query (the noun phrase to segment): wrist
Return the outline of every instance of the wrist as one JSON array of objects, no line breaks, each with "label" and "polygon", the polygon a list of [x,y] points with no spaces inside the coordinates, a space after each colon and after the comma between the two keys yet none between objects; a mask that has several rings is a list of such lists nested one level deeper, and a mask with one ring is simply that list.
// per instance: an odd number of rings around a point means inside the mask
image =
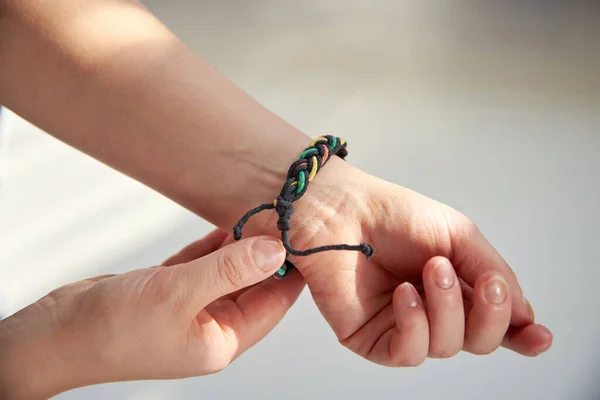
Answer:
[{"label": "wrist", "polygon": [[[303,197],[294,203],[294,217],[289,235],[293,245],[298,248],[304,249],[333,244],[328,242],[329,232],[336,229],[338,225],[346,225],[351,221],[357,221],[356,213],[363,208],[364,200],[360,196],[357,189],[364,180],[359,178],[365,173],[338,157],[333,157],[314,178]],[[357,241],[361,238],[349,239],[349,241],[353,240]]]},{"label": "wrist", "polygon": [[79,380],[82,370],[82,366],[70,359],[74,357],[85,358],[85,353],[81,352],[75,353],[69,345],[52,319],[44,312],[39,312],[42,306],[37,302],[20,311],[16,314],[0,322],[0,398],[21,399],[46,399],[65,391],[82,386]]},{"label": "wrist", "polygon": [[[237,186],[228,198],[223,199],[218,210],[220,212],[216,224],[229,232],[242,216],[251,209],[261,204],[273,202],[279,194],[286,180],[289,167],[310,143],[311,138],[290,127],[286,130],[284,126],[281,135],[272,135],[268,145],[260,146],[265,150],[258,158],[254,155],[243,152],[237,155],[232,167],[238,169],[238,173],[230,174],[243,177],[243,186]],[[255,215],[249,219],[243,230],[245,236],[265,234],[277,237],[282,236],[277,227],[277,213],[273,210],[268,210]],[[201,201],[202,197],[207,198],[200,193],[197,200]]]},{"label": "wrist", "polygon": [[[292,203],[293,212],[290,222],[290,229],[287,234],[293,248],[300,251],[327,245],[336,245],[342,243],[330,243],[329,239],[338,226],[345,225],[352,221],[360,221],[356,214],[365,208],[366,200],[360,196],[361,191],[347,189],[352,188],[356,189],[365,182],[364,173],[338,157],[332,157],[319,171],[311,181],[302,197]],[[247,229],[254,234],[268,234],[281,238],[281,232],[277,227],[279,217],[275,211],[271,211],[258,214],[268,216],[261,221],[261,225],[254,231]],[[301,270],[311,256],[292,256],[287,257]],[[360,237],[353,238],[347,237],[349,244],[359,244]],[[278,194],[285,181],[285,176],[280,182],[276,193]]]}]

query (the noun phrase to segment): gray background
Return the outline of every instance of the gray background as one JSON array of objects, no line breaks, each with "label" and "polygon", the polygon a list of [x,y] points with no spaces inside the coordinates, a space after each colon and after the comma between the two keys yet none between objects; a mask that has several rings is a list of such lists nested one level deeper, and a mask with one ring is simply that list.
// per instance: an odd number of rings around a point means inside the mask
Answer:
[{"label": "gray background", "polygon": [[[371,173],[420,192],[455,207],[471,217],[515,269],[539,320],[553,330],[555,341],[551,351],[533,360],[501,350],[484,358],[463,354],[449,360],[429,360],[418,369],[388,369],[368,363],[339,345],[305,290],[297,305],[271,335],[220,374],[181,381],[120,383],[80,389],[57,397],[64,400],[81,398],[168,399],[307,399],[533,399],[571,400],[600,399],[600,330],[599,295],[600,271],[596,254],[600,221],[600,8],[591,2],[518,2],[338,1],[146,0],[146,4],[191,47],[233,81],[279,115],[310,134],[333,133],[349,140],[349,161]],[[14,116],[8,115],[0,148],[0,172],[3,209],[0,239],[13,240],[8,255],[0,256],[4,285],[0,284],[0,301],[8,314],[56,286],[81,277],[153,265],[211,228],[204,222],[155,193],[59,143]],[[38,257],[50,259],[42,268],[15,234],[27,217],[37,222]],[[52,188],[50,203],[36,200],[46,185]],[[35,159],[41,148],[47,159],[32,166],[22,159]],[[49,164],[63,173],[47,173]],[[77,218],[68,225],[60,216]],[[20,265],[21,273],[7,266]]]}]

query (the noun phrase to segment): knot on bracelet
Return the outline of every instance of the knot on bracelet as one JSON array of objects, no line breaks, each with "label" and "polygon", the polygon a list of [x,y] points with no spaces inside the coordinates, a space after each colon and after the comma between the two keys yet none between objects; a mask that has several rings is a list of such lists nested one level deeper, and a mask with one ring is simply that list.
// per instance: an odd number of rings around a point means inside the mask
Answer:
[{"label": "knot on bracelet", "polygon": [[[247,212],[233,228],[234,239],[239,240],[242,236],[242,229],[246,222],[254,215],[264,210],[275,209],[278,216],[277,227],[281,234],[283,244],[289,254],[296,256],[305,256],[316,253],[331,250],[343,250],[358,251],[370,258],[375,251],[371,245],[364,243],[357,245],[339,244],[329,245],[303,250],[297,250],[292,247],[288,237],[288,232],[291,228],[290,220],[294,211],[292,203],[302,197],[308,188],[309,183],[332,156],[336,155],[344,160],[347,155],[346,144],[345,140],[329,135],[318,137],[305,149],[298,159],[288,169],[287,177],[279,195],[272,203],[265,203]],[[281,278],[291,270],[292,265],[288,261],[278,273]]]},{"label": "knot on bracelet", "polygon": [[291,202],[286,200],[280,195],[273,203],[274,206],[279,218],[277,222],[277,226],[280,231],[290,231],[290,220],[294,210]]}]

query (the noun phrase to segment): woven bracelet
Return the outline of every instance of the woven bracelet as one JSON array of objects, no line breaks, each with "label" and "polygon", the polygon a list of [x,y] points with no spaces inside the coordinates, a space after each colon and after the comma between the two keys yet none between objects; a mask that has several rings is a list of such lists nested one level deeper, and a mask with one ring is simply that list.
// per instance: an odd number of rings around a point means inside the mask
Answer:
[{"label": "woven bracelet", "polygon": [[[339,138],[329,135],[325,135],[316,139],[303,151],[298,160],[290,166],[285,183],[279,195],[273,202],[263,204],[252,209],[245,214],[233,228],[234,240],[240,240],[242,236],[242,229],[246,222],[254,215],[264,210],[275,209],[279,217],[276,225],[281,233],[281,239],[288,255],[299,256],[305,256],[329,250],[338,250],[359,251],[369,257],[373,254],[374,250],[372,246],[365,243],[358,245],[338,244],[321,246],[305,250],[296,250],[291,245],[287,234],[290,229],[290,221],[293,211],[292,203],[302,197],[308,188],[309,183],[332,156],[336,155],[344,160],[347,155],[346,142]],[[286,258],[284,265],[273,276],[280,279],[289,274],[294,268],[293,264]]]}]

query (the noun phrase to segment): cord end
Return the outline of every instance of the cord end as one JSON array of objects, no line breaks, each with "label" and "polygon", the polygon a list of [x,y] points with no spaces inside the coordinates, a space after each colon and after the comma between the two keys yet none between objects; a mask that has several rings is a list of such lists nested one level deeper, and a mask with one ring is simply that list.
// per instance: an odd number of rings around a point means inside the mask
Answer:
[{"label": "cord end", "polygon": [[366,257],[368,260],[374,253],[374,249],[371,245],[364,243],[363,242],[360,246],[360,250]]},{"label": "cord end", "polygon": [[233,236],[236,241],[240,240],[242,236],[242,231],[240,226],[236,225],[233,229]]}]

